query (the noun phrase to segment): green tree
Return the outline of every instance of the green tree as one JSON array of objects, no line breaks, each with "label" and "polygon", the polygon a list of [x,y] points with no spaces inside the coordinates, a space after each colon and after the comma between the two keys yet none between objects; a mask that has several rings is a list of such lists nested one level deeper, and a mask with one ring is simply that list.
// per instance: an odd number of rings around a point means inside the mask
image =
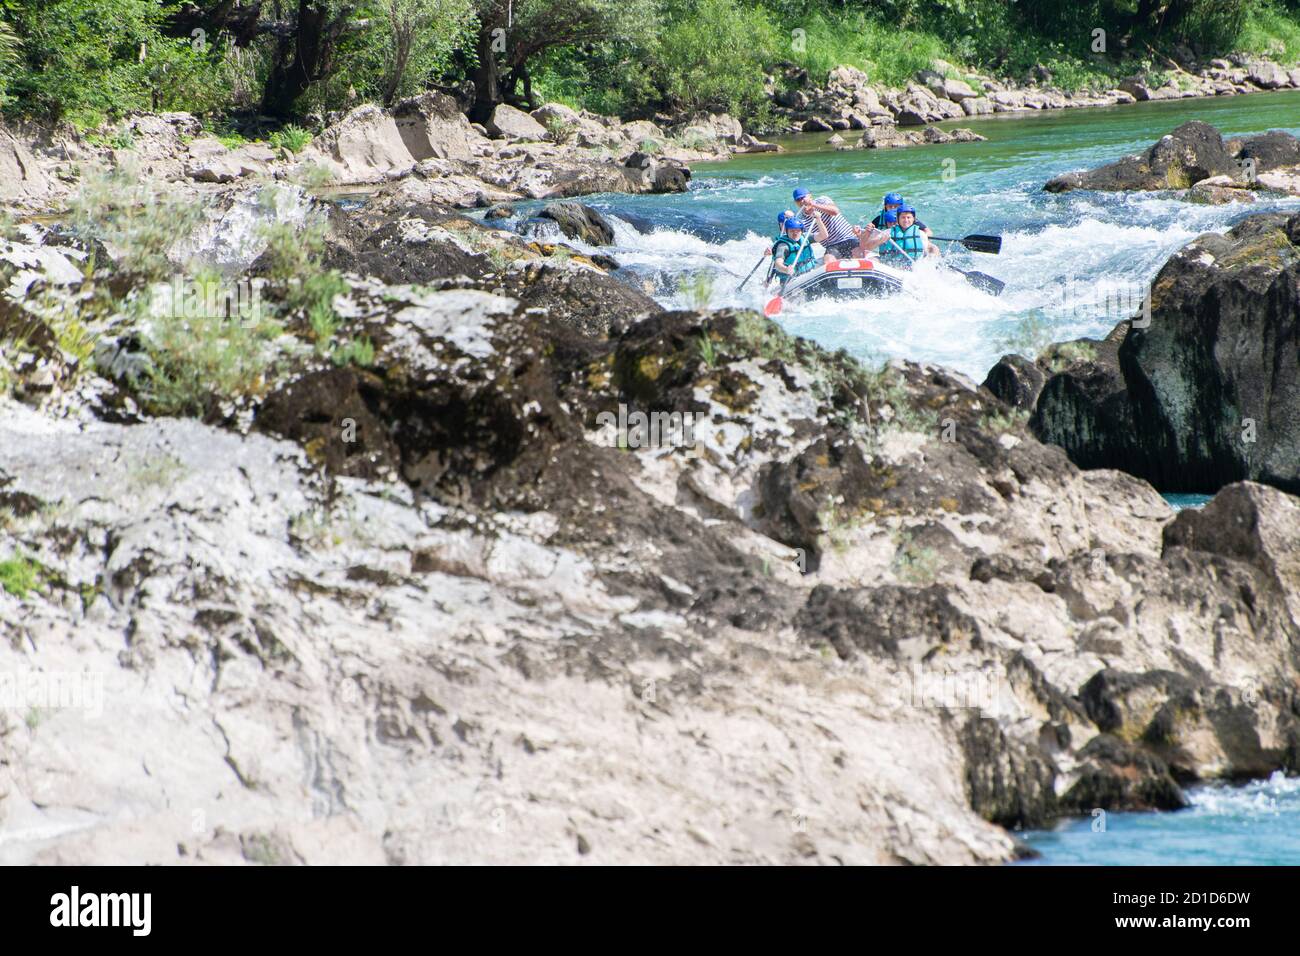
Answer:
[{"label": "green tree", "polygon": [[475,121],[486,122],[496,105],[503,102],[534,107],[530,66],[544,54],[559,48],[582,48],[608,41],[628,42],[654,26],[653,0],[476,0],[477,28],[474,47],[472,73],[476,95],[470,114]]},{"label": "green tree", "polygon": [[341,102],[349,89],[364,99],[373,99],[389,106],[398,99],[426,88],[443,74],[457,50],[473,40],[473,0],[368,0],[355,14],[366,28],[351,33],[341,41],[333,75],[321,78],[311,96],[311,101],[329,109]]},{"label": "green tree", "polygon": [[4,106],[7,101],[6,92],[12,72],[20,62],[20,42],[10,26],[4,21],[0,19],[0,107]]},{"label": "green tree", "polygon": [[185,105],[201,110],[219,102],[210,47],[163,35],[162,29],[176,3],[153,0],[0,0],[0,19],[10,23],[22,42],[17,51],[18,63],[9,72],[8,88],[17,111],[93,125],[131,109],[162,109]]},{"label": "green tree", "polygon": [[754,114],[765,99],[763,82],[764,66],[778,58],[779,33],[774,23],[761,7],[746,7],[734,0],[672,0],[664,9],[663,28],[651,50],[653,71],[667,106],[690,109],[720,109],[746,116]]}]

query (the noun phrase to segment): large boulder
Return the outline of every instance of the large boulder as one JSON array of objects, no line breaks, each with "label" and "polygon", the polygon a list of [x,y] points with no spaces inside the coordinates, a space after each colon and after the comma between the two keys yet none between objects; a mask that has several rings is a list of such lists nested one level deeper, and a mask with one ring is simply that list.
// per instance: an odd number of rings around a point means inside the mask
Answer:
[{"label": "large boulder", "polygon": [[531,112],[531,116],[545,127],[552,138],[560,142],[571,142],[582,147],[592,147],[620,144],[623,136],[617,126],[607,126],[562,104],[548,103]]},{"label": "large boulder", "polygon": [[1293,166],[1300,165],[1300,139],[1287,132],[1279,130],[1271,130],[1266,133],[1241,141],[1237,159],[1242,160],[1253,160],[1255,173],[1260,173]]},{"label": "large boulder", "polygon": [[1072,172],[1053,178],[1043,188],[1049,192],[1063,192],[1079,189],[1106,191],[1184,189],[1199,181],[1219,174],[1241,179],[1241,170],[1218,130],[1202,121],[1193,120],[1183,124],[1159,140],[1143,154],[1127,156],[1115,162],[1090,171]]},{"label": "large boulder", "polygon": [[537,141],[547,139],[547,130],[543,125],[526,113],[507,104],[498,104],[485,125],[491,135],[512,141],[525,140]]},{"label": "large boulder", "polygon": [[1248,479],[1300,493],[1300,368],[1295,335],[1300,319],[1300,217],[1276,213],[1251,216],[1225,234],[1204,235],[1181,249],[1164,265],[1151,286],[1149,314],[1120,325],[1118,349],[1099,348],[1095,360],[1064,370],[1047,381],[1038,400],[1032,427],[1042,439],[1059,445],[1081,466],[1124,469],[1167,491],[1212,492],[1230,482]]},{"label": "large boulder", "polygon": [[1220,175],[1195,183],[1188,191],[1185,197],[1188,201],[1214,205],[1236,202],[1255,203],[1255,193],[1244,184],[1236,182],[1227,176]]},{"label": "large boulder", "polygon": [[1294,612],[1300,614],[1300,547],[1300,500],[1269,487],[1249,482],[1243,482],[1226,487],[1203,509],[1186,509],[1163,530],[1163,542],[1166,549],[1177,547],[1227,556],[1249,563],[1263,573],[1286,597]]},{"label": "large boulder", "polygon": [[0,202],[13,202],[38,200],[48,196],[53,187],[53,181],[41,168],[28,148],[7,130],[0,126]]},{"label": "large boulder", "polygon": [[328,264],[342,271],[372,276],[391,284],[431,285],[461,277],[492,277],[488,288],[501,290],[565,326],[592,335],[604,335],[615,317],[660,312],[660,307],[640,289],[609,274],[591,260],[568,249],[568,255],[555,258],[555,253],[564,250],[547,242],[528,242],[504,230],[486,229],[461,216],[425,206],[406,206],[357,218],[336,220],[331,231]]},{"label": "large boulder", "polygon": [[1032,411],[1046,381],[1046,374],[1036,363],[1018,354],[1010,354],[1002,357],[987,375],[982,385],[1003,402],[1019,410]]},{"label": "large boulder", "polygon": [[977,97],[978,93],[962,80],[948,78],[943,80],[941,87],[941,95],[946,99],[957,102]]},{"label": "large boulder", "polygon": [[572,239],[579,239],[591,245],[610,245],[614,240],[614,230],[608,220],[598,211],[584,204],[573,202],[556,202],[547,204],[538,214],[539,217],[554,221],[565,236]]},{"label": "large boulder", "polygon": [[346,184],[376,183],[404,175],[412,170],[416,162],[392,114],[375,105],[365,105],[350,111],[337,122],[329,126],[308,145],[302,154],[304,161],[322,164],[333,173],[336,181]]},{"label": "large boulder", "polygon": [[400,101],[392,110],[393,119],[406,148],[416,162],[431,158],[442,159],[467,160],[476,156],[475,147],[485,142],[485,138],[476,131],[451,97],[435,92],[427,93]]},{"label": "large boulder", "polygon": [[1291,82],[1287,71],[1272,62],[1262,60],[1253,62],[1248,66],[1247,75],[1249,81],[1264,89],[1276,89],[1290,86]]}]

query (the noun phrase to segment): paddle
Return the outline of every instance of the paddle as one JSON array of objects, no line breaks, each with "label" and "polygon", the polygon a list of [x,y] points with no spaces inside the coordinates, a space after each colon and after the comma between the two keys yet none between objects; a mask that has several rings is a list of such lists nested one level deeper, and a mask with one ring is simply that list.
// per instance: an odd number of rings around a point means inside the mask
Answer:
[{"label": "paddle", "polygon": [[770,253],[771,252],[765,252],[764,254],[756,264],[751,271],[738,286],[736,291],[740,292],[750,279]]},{"label": "paddle", "polygon": [[1002,244],[1002,237],[998,236],[978,235],[969,235],[963,238],[931,237],[934,241],[958,242],[971,251],[992,254],[999,254]]},{"label": "paddle", "polygon": [[[783,307],[783,298],[779,291],[764,307],[764,314],[770,318],[780,314]],[[805,230],[795,254],[792,262],[797,265],[799,261],[802,251],[807,242],[809,234],[809,230]]]},{"label": "paddle", "polygon": [[[962,270],[945,263],[944,264],[950,269],[959,273],[975,287],[993,296],[999,296],[1005,287],[1005,283],[991,276],[980,272]],[[909,269],[915,264],[907,254],[891,237],[888,242],[903,255]]]},{"label": "paddle", "polygon": [[1005,287],[1005,282],[983,273],[975,271],[969,271],[958,269],[949,265],[947,267],[961,274],[975,287],[993,296],[999,296]]}]

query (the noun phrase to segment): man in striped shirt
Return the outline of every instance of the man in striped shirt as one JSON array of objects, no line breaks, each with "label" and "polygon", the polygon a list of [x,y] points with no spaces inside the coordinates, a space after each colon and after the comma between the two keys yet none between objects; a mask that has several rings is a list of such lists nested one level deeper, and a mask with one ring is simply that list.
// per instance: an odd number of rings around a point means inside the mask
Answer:
[{"label": "man in striped shirt", "polygon": [[823,261],[852,258],[859,246],[858,236],[850,222],[842,215],[834,202],[827,196],[813,198],[808,189],[801,187],[794,190],[793,197],[799,208],[799,217],[802,221],[805,229],[814,229],[816,220],[821,219],[828,235],[822,243],[825,250]]}]

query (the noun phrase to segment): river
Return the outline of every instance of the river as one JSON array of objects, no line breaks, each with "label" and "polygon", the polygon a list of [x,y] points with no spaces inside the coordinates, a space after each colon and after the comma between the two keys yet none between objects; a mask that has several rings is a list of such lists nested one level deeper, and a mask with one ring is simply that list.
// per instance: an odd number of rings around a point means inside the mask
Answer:
[{"label": "river", "polygon": [[951,273],[928,270],[913,283],[918,295],[850,302],[823,301],[789,309],[780,317],[787,330],[868,360],[902,357],[945,364],[981,381],[990,367],[1017,343],[1102,336],[1135,310],[1144,287],[1172,252],[1200,233],[1222,230],[1254,211],[1300,208],[1300,198],[1269,199],[1249,205],[1201,206],[1160,194],[1043,193],[1042,184],[1060,172],[1097,165],[1143,149],[1183,121],[1203,118],[1230,136],[1280,128],[1300,135],[1300,91],[974,118],[940,125],[969,127],[989,138],[987,142],[876,150],[837,151],[824,143],[829,133],[780,138],[784,153],[740,156],[724,163],[696,164],[690,192],[674,195],[604,195],[583,200],[616,219],[616,244],[611,253],[666,305],[759,306],[771,295],[761,289],[762,270],[739,295],[735,288],[768,246],[778,212],[792,205],[791,192],[799,184],[831,197],[858,223],[875,214],[884,191],[902,191],[937,236],[1002,233],[1005,243],[999,256],[977,255],[952,246],[953,264],[990,274],[1008,283],[999,299],[980,293]]}]

